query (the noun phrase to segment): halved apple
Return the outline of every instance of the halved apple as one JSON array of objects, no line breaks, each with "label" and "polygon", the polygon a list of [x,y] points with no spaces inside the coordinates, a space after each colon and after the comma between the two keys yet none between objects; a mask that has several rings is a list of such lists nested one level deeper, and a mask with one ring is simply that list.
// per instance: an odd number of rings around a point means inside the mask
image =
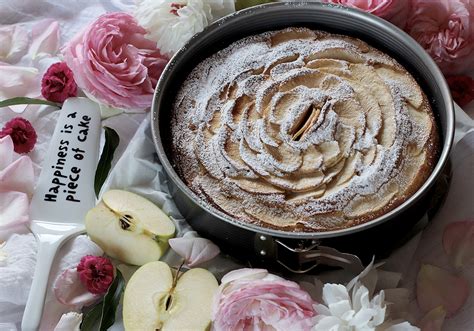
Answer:
[{"label": "halved apple", "polygon": [[137,265],[142,265],[149,262],[159,260],[168,247],[168,240],[175,234],[175,226],[172,220],[159,208],[149,200],[131,192],[120,190],[110,190],[104,194],[101,202],[87,213],[85,222],[87,233],[93,241],[99,245],[104,251],[108,255],[126,263]]},{"label": "halved apple", "polygon": [[214,295],[218,288],[217,280],[209,271],[199,268],[192,269],[182,274],[173,285],[174,273],[166,263],[157,261],[148,263],[137,270],[130,279],[125,290],[123,305],[123,319],[125,330],[156,331],[171,331],[184,330],[203,331],[210,330],[212,304]]}]

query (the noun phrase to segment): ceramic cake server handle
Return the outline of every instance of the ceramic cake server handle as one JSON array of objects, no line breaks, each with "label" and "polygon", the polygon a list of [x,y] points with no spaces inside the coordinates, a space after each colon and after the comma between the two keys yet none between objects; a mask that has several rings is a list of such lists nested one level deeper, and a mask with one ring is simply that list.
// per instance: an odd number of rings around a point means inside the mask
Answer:
[{"label": "ceramic cake server handle", "polygon": [[37,330],[40,324],[45,300],[51,267],[57,251],[63,243],[72,237],[84,231],[84,219],[88,210],[94,207],[96,201],[94,193],[94,176],[98,161],[101,126],[100,110],[97,104],[86,98],[69,98],[63,105],[51,140],[44,160],[42,170],[30,206],[31,230],[38,240],[38,252],[33,281],[31,287],[21,325],[23,331],[32,331]]}]

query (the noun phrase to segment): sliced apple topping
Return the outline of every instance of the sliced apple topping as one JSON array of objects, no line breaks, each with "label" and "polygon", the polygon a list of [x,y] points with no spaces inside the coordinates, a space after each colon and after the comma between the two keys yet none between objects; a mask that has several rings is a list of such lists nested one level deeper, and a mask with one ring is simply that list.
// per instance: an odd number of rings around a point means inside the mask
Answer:
[{"label": "sliced apple topping", "polygon": [[174,236],[175,230],[174,224],[164,212],[149,200],[131,192],[120,190],[110,190],[103,195],[102,201],[87,213],[85,222],[87,233],[104,251],[108,255],[130,264],[139,265],[158,260],[168,248],[168,239]]}]

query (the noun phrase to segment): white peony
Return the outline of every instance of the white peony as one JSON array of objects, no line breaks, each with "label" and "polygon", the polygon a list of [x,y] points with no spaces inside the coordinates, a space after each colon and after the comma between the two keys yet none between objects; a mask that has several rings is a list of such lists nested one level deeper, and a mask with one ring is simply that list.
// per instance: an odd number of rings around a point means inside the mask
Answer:
[{"label": "white peony", "polygon": [[233,0],[138,0],[134,16],[135,16],[139,24],[147,30],[147,37],[156,42],[161,52],[170,56],[178,50],[195,34],[202,31],[207,25],[220,18],[235,11],[235,5]]},{"label": "white peony", "polygon": [[384,322],[386,307],[384,303],[384,292],[382,291],[371,300],[369,298],[369,292],[367,288],[359,283],[356,283],[352,291],[352,296],[345,286],[337,284],[325,284],[323,288],[323,300],[326,305],[319,304],[314,307],[319,315],[316,318],[316,324],[312,331],[325,331],[329,330],[340,331],[366,331],[373,330]]},{"label": "white peony", "polygon": [[312,331],[419,331],[420,329],[407,322],[400,323],[388,320],[386,312],[385,291],[381,291],[371,299],[369,289],[361,281],[370,274],[372,269],[372,262],[364,271],[345,286],[338,284],[325,284],[322,293],[322,300],[325,304],[318,304],[313,306],[318,314],[314,320],[315,324]]}]

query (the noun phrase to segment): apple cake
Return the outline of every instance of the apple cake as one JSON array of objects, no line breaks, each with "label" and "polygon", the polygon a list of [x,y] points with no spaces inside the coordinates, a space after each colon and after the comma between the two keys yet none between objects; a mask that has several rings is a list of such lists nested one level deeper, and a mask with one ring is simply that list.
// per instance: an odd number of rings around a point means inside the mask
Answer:
[{"label": "apple cake", "polygon": [[415,193],[429,176],[436,162],[438,150],[438,130],[428,99],[411,74],[394,59],[356,38],[303,28],[288,28],[283,30],[264,33],[244,38],[219,51],[198,64],[185,79],[174,101],[171,121],[173,165],[182,179],[195,194],[211,206],[239,221],[285,231],[325,231],[345,228],[369,221],[391,210]]}]

